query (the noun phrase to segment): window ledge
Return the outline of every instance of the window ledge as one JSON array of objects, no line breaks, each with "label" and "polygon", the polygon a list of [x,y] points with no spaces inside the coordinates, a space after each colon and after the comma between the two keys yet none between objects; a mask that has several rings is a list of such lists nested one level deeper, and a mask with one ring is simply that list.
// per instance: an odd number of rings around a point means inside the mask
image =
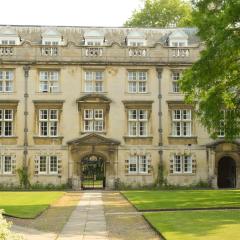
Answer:
[{"label": "window ledge", "polygon": [[101,95],[101,94],[105,95],[109,92],[103,91],[104,92],[90,91],[91,92],[84,91],[79,92],[82,94],[97,94]]},{"label": "window ledge", "polygon": [[62,139],[65,137],[63,136],[40,136],[37,135],[33,136],[33,138],[46,139]]},{"label": "window ledge", "polygon": [[37,91],[36,93],[40,95],[40,94],[47,95],[59,95],[63,93],[64,92],[43,92]]},{"label": "window ledge", "polygon": [[195,139],[198,137],[196,136],[174,136],[170,135],[169,137],[168,135],[168,138],[181,139]]},{"label": "window ledge", "polygon": [[16,174],[9,173],[11,174],[0,174],[0,177],[7,177],[16,176]]},{"label": "window ledge", "polygon": [[139,94],[144,95],[151,95],[151,92],[144,92],[146,93],[142,92],[144,93],[136,92],[132,92],[134,93],[129,92],[125,92],[125,94],[130,95],[141,95]]},{"label": "window ledge", "polygon": [[47,177],[45,176],[52,177],[57,177],[60,175],[58,174],[49,174],[45,173],[47,174],[41,173],[40,174],[36,174],[33,176],[37,176],[40,177],[42,176]]},{"label": "window ledge", "polygon": [[125,174],[125,176],[152,176],[152,174],[146,173],[129,173]]},{"label": "window ledge", "polygon": [[127,135],[122,137],[125,139],[151,139],[154,137],[150,135],[148,136],[129,136]]},{"label": "window ledge", "polygon": [[12,136],[0,136],[0,139],[14,139],[18,138],[18,136],[14,136],[16,135]]},{"label": "window ledge", "polygon": [[107,135],[106,134],[108,133],[105,131],[100,131],[102,132],[94,131],[88,131],[84,132],[86,131],[81,131],[80,133],[81,135],[94,133],[99,134]]},{"label": "window ledge", "polygon": [[193,173],[173,173],[169,174],[169,176],[194,176],[197,174]]},{"label": "window ledge", "polygon": [[179,92],[168,92],[168,94],[172,95],[185,96],[183,93]]}]

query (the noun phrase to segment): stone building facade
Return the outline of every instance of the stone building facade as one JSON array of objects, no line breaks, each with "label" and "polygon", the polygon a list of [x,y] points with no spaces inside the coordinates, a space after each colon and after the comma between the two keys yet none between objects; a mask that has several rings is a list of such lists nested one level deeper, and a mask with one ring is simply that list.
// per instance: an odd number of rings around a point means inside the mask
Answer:
[{"label": "stone building facade", "polygon": [[203,47],[196,35],[196,29],[191,28],[151,29],[67,27],[27,26],[1,26],[0,33],[0,184],[19,184],[16,169],[27,165],[31,183],[53,184],[57,185],[69,182],[77,189],[97,186],[113,188],[118,184],[133,185],[152,185],[158,180],[159,170],[162,165],[164,176],[169,184],[185,185],[196,184],[200,181],[210,182],[215,187],[239,187],[239,142],[225,143],[222,130],[217,141],[210,139],[207,133],[195,118],[193,106],[184,103],[184,95],[180,92],[178,81],[181,77],[181,72],[192,65],[198,58]]}]

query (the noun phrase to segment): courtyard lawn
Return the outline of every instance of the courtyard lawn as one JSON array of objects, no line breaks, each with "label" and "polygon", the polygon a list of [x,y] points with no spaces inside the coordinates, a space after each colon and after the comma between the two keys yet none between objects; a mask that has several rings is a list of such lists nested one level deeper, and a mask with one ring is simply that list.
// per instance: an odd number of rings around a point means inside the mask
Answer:
[{"label": "courtyard lawn", "polygon": [[0,192],[0,209],[3,209],[6,214],[11,216],[23,218],[34,218],[47,208],[50,205],[62,196],[64,195],[64,192]]},{"label": "courtyard lawn", "polygon": [[220,208],[229,207],[240,207],[240,190],[173,190],[169,191],[124,191],[122,192],[135,207],[139,210],[162,209],[170,209],[199,208],[215,208],[222,207]]},{"label": "courtyard lawn", "polygon": [[183,211],[169,212],[147,213],[143,214],[151,224],[168,240],[207,240],[240,239],[240,210],[225,210],[213,211],[207,210],[209,211]]}]

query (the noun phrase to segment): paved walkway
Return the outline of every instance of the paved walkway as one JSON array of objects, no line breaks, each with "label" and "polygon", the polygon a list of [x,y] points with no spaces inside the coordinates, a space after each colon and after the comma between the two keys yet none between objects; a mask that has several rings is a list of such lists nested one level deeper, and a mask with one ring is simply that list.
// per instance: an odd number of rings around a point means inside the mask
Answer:
[{"label": "paved walkway", "polygon": [[109,240],[106,226],[106,222],[103,205],[102,196],[102,192],[84,192],[84,193],[78,205],[72,214],[68,222],[64,227],[57,240]]}]

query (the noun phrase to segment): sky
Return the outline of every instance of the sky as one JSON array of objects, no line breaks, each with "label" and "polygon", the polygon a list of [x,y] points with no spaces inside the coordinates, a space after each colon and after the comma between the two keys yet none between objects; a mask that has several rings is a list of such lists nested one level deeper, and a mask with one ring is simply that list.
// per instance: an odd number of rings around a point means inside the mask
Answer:
[{"label": "sky", "polygon": [[10,0],[6,1],[1,1],[1,5],[0,24],[15,25],[47,25],[70,26],[104,26],[115,27],[122,26],[125,21],[130,17],[134,9],[140,8],[143,4],[143,0],[66,0],[27,0]]}]

